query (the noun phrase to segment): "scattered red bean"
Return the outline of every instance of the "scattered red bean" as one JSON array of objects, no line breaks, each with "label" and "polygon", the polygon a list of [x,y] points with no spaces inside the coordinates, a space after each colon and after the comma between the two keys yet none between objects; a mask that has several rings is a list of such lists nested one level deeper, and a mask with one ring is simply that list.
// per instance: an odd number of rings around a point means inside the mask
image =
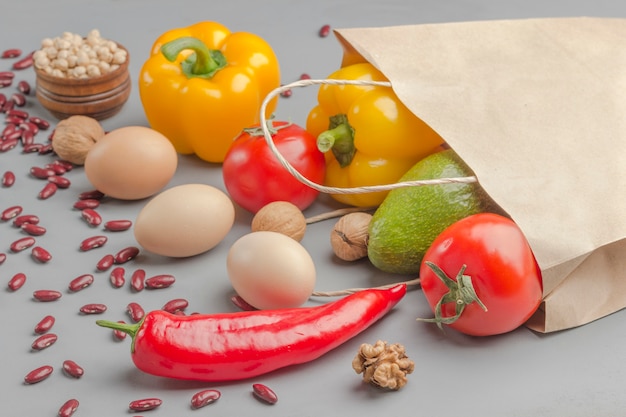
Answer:
[{"label": "scattered red bean", "polygon": [[49,302],[57,300],[62,296],[61,292],[54,290],[37,290],[33,292],[33,297],[37,300],[43,302]]},{"label": "scattered red bean", "polygon": [[16,291],[19,289],[25,284],[26,280],[26,275],[23,273],[17,273],[8,281],[8,286],[11,291]]},{"label": "scattered red bean", "polygon": [[25,237],[17,240],[13,242],[10,246],[11,251],[15,253],[19,252],[28,248],[34,245],[36,240],[32,237]]},{"label": "scattered red bean", "polygon": [[97,303],[89,303],[91,304],[86,304],[81,307],[80,307],[79,311],[84,314],[100,314],[104,313],[107,309],[107,307],[105,304]]},{"label": "scattered red bean", "polygon": [[31,256],[37,261],[42,263],[46,263],[50,261],[52,258],[52,256],[49,251],[39,246],[34,246],[31,252]]},{"label": "scattered red bean", "polygon": [[258,309],[251,305],[240,296],[239,295],[235,295],[231,297],[231,302],[237,307],[244,311],[253,311]]},{"label": "scattered red bean", "polygon": [[2,186],[5,187],[11,187],[15,182],[15,174],[11,171],[7,171],[3,174],[2,181]]},{"label": "scattered red bean", "polygon": [[307,73],[303,73],[303,75],[302,73],[299,79],[302,80],[306,80],[311,79],[311,76],[308,74]]},{"label": "scattered red bean", "polygon": [[0,253],[0,264],[4,263],[6,260],[6,254],[4,253]]},{"label": "scattered red bean", "polygon": [[5,221],[7,221],[16,217],[21,214],[21,213],[23,209],[20,205],[17,205],[6,208],[0,215],[0,220]]},{"label": "scattered red bean", "polygon": [[144,309],[137,303],[135,302],[130,302],[127,307],[127,311],[132,321],[136,323],[140,321],[144,318],[145,313]]},{"label": "scattered red bean", "polygon": [[[72,163],[68,161],[58,159],[52,162],[53,165],[58,165],[64,168],[66,172],[72,171],[74,167]],[[44,120],[39,118],[31,117],[30,119],[33,123],[37,124],[43,131],[49,127],[49,123],[48,122]]]},{"label": "scattered red bean", "polygon": [[259,399],[269,404],[275,404],[278,400],[278,398],[274,391],[265,385],[260,383],[256,383],[252,385],[253,390],[253,394]]},{"label": "scattered red bean", "polygon": [[100,259],[96,265],[96,269],[101,272],[106,271],[114,264],[114,257],[111,253],[106,255]]},{"label": "scattered red bean", "polygon": [[2,88],[10,86],[12,84],[13,80],[12,78],[0,78],[0,88]]},{"label": "scattered red bean", "polygon": [[[26,150],[23,149],[23,152],[34,152],[29,148],[33,145],[35,145],[34,140],[34,133],[28,130],[22,130],[21,139],[21,141],[23,148],[26,147]],[[35,147],[36,150],[39,150],[39,147]]]},{"label": "scattered red bean", "polygon": [[96,200],[100,200],[104,197],[104,193],[103,193],[98,190],[92,190],[90,191],[83,192],[79,195],[78,199],[81,200],[92,200],[90,199]]},{"label": "scattered red bean", "polygon": [[17,86],[18,91],[22,92],[21,93],[26,95],[30,94],[31,88],[30,84],[26,81],[24,80],[20,80]]},{"label": "scattered red bean", "polygon": [[161,309],[165,311],[174,314],[176,314],[183,311],[187,308],[189,304],[187,300],[186,299],[178,298],[179,299],[174,299],[167,302]]},{"label": "scattered red bean", "polygon": [[53,326],[55,322],[55,317],[51,315],[47,315],[43,318],[35,325],[34,330],[35,334],[44,334],[48,332]]},{"label": "scattered red bean", "polygon": [[26,223],[21,226],[21,230],[22,230],[26,233],[32,236],[40,236],[45,234],[46,232],[46,228],[37,224],[27,223]]},{"label": "scattered red bean", "polygon": [[[29,121],[35,124],[39,129],[44,130],[48,129],[50,127],[50,123],[46,120],[36,116],[30,116]],[[68,170],[66,166],[64,165],[67,171]],[[59,161],[54,161],[57,162]]]},{"label": "scattered red bean", "polygon": [[23,145],[22,150],[23,153],[36,153],[40,152],[40,151],[43,146],[42,144],[38,143],[30,143],[32,144]]},{"label": "scattered red bean", "polygon": [[49,168],[44,168],[35,166],[30,168],[30,174],[34,177],[40,179],[47,179],[52,176],[56,174],[54,170]]},{"label": "scattered red bean", "polygon": [[201,408],[214,402],[218,400],[221,396],[220,391],[213,389],[207,389],[198,392],[193,395],[191,399],[191,407],[195,409]]},{"label": "scattered red bean", "polygon": [[133,289],[138,292],[142,291],[144,289],[145,285],[144,281],[146,275],[145,270],[141,269],[136,269],[131,276],[130,284],[132,288]]},{"label": "scattered red bean", "polygon": [[20,116],[16,114],[15,113],[21,110],[18,110],[12,109],[6,113],[7,115],[5,118],[5,123],[12,125],[18,128],[20,124],[24,122],[24,119]]},{"label": "scattered red bean", "polygon": [[156,275],[149,278],[145,280],[145,287],[149,289],[160,289],[170,287],[175,281],[175,277],[171,275],[167,274],[159,274],[161,275]]},{"label": "scattered red bean", "polygon": [[90,274],[83,274],[71,280],[68,286],[69,290],[73,292],[77,292],[91,285],[94,281],[94,276]]},{"label": "scattered red bean", "polygon": [[71,360],[65,360],[63,363],[63,370],[67,375],[75,378],[79,378],[83,376],[84,374],[84,369],[75,362]]},{"label": "scattered red bean", "polygon": [[158,398],[144,398],[146,399],[135,400],[129,403],[129,409],[133,411],[146,411],[154,409],[158,407],[162,404],[162,400]]},{"label": "scattered red bean", "polygon": [[1,142],[0,143],[0,152],[5,152],[9,151],[17,146],[18,142],[18,138],[5,138],[5,140]]},{"label": "scattered red bean", "polygon": [[12,49],[8,49],[3,51],[1,57],[4,59],[11,58],[15,58],[19,57],[22,53],[21,49],[13,48]]},{"label": "scattered red bean", "polygon": [[22,70],[31,67],[33,64],[33,53],[30,53],[30,54],[20,60],[13,63],[12,68],[15,70]]},{"label": "scattered red bean", "polygon": [[38,224],[40,220],[38,216],[30,214],[25,214],[27,215],[21,215],[17,217],[13,220],[13,225],[17,227],[21,227],[26,224]]},{"label": "scattered red bean", "polygon": [[131,246],[122,249],[114,255],[114,262],[117,264],[123,264],[133,259],[138,255],[140,251],[138,247]]},{"label": "scattered red bean", "polygon": [[14,102],[15,106],[22,107],[26,104],[26,100],[25,96],[21,93],[16,93],[12,94],[10,99]]},{"label": "scattered red bean", "polygon": [[52,345],[56,342],[58,338],[56,334],[52,333],[47,333],[42,335],[35,339],[31,346],[32,349],[38,351],[42,350]]},{"label": "scattered red bean", "polygon": [[82,199],[74,203],[73,207],[80,210],[87,209],[94,209],[100,206],[100,201],[96,199]]},{"label": "scattered red bean", "polygon": [[285,90],[284,90],[280,93],[281,97],[286,98],[287,98],[291,97],[293,93],[291,89],[290,88]]},{"label": "scattered red bean", "polygon": [[8,78],[12,79],[15,77],[15,73],[11,71],[0,71],[0,79],[4,79]]},{"label": "scattered red bean", "polygon": [[125,231],[129,229],[132,225],[132,221],[128,220],[109,220],[111,221],[107,221],[104,225],[104,228],[109,231],[115,232],[120,231]]},{"label": "scattered red bean", "polygon": [[18,140],[20,139],[23,132],[22,131],[17,125],[10,123],[4,128],[2,135],[4,139],[5,143],[8,140]]},{"label": "scattered red bean", "polygon": [[11,109],[6,115],[8,116],[5,120],[6,123],[9,119],[9,117],[18,117],[20,121],[20,123],[22,122],[29,117],[29,115],[26,111],[18,109]]},{"label": "scattered red bean", "polygon": [[38,194],[38,198],[44,200],[49,198],[55,194],[58,188],[58,187],[55,183],[49,182],[41,189],[41,190]]},{"label": "scattered red bean", "polygon": [[108,238],[105,236],[93,236],[83,240],[80,245],[80,248],[82,251],[86,251],[101,247],[102,246],[107,242]]},{"label": "scattered red bean", "polygon": [[58,177],[59,176],[64,175],[67,171],[63,165],[56,163],[50,163],[45,165],[45,168],[52,169]]},{"label": "scattered red bean", "polygon": [[52,144],[51,143],[47,143],[49,144],[42,145],[40,149],[39,150],[39,154],[42,155],[48,154],[53,152]]},{"label": "scattered red bean", "polygon": [[[57,185],[58,188],[60,188],[64,189],[69,188],[71,184],[70,180],[57,174],[58,175],[54,175],[47,178],[48,181],[53,183]],[[34,145],[38,145],[40,144],[36,144]]]},{"label": "scattered red bean", "polygon": [[320,37],[326,37],[330,34],[331,30],[331,29],[330,25],[326,24],[321,27],[318,34],[319,34]]},{"label": "scattered red bean", "polygon": [[81,210],[81,216],[87,223],[89,225],[94,227],[100,225],[102,221],[102,218],[98,212],[93,209],[88,208]]},{"label": "scattered red bean", "polygon": [[79,401],[76,399],[70,399],[65,402],[59,409],[57,415],[60,417],[71,417],[79,407]]},{"label": "scattered red bean", "polygon": [[120,267],[116,267],[111,271],[110,276],[110,281],[112,285],[116,288],[121,288],[125,283],[125,272],[124,268]]},{"label": "scattered red bean", "polygon": [[[113,336],[115,339],[120,341],[125,339],[127,335],[128,334],[120,330],[115,329],[112,333],[113,333]],[[125,322],[122,320],[121,320],[117,322],[120,323],[124,324]]]},{"label": "scattered red bean", "polygon": [[48,365],[44,365],[33,370],[28,373],[24,378],[25,384],[34,384],[43,381],[51,375],[53,371],[53,367]]}]

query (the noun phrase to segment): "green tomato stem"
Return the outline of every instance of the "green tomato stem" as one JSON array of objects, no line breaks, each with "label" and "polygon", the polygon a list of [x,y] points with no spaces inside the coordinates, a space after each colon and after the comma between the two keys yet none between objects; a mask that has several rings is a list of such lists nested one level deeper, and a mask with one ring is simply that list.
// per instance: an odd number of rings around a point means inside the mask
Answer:
[{"label": "green tomato stem", "polygon": [[192,37],[182,37],[171,41],[161,46],[161,52],[168,61],[174,62],[180,53],[185,50],[191,50],[195,52],[181,63],[183,73],[189,78],[197,77],[204,78],[212,78],[217,71],[226,65],[226,60],[223,54],[217,50],[211,50],[199,39]]}]

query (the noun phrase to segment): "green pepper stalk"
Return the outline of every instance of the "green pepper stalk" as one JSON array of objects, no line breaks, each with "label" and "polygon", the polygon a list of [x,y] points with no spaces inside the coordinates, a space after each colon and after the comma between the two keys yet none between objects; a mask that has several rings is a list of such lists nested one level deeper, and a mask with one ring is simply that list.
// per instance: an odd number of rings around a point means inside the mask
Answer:
[{"label": "green pepper stalk", "polygon": [[189,78],[197,77],[202,78],[212,78],[218,70],[226,66],[227,62],[221,51],[209,49],[201,40],[193,37],[182,37],[171,41],[161,46],[161,52],[166,59],[171,62],[175,61],[180,53],[185,50],[193,50],[194,52],[181,63],[183,73]]}]

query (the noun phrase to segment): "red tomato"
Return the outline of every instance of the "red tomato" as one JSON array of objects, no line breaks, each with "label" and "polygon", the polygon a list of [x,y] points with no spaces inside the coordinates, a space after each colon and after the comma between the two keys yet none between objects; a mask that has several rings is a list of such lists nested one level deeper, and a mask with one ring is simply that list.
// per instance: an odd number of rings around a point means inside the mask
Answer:
[{"label": "red tomato", "polygon": [[[542,282],[541,273],[531,249],[523,233],[513,221],[505,217],[489,213],[482,213],[467,217],[451,225],[436,238],[425,254],[420,271],[420,279],[422,290],[435,314],[434,322],[447,324],[451,327],[467,335],[484,336],[505,333],[513,330],[525,323],[537,309],[542,299]],[[440,268],[449,279],[441,279],[433,269]],[[462,298],[465,293],[465,302],[456,303],[458,299]],[[458,285],[460,276],[466,276],[460,279],[462,285]],[[458,287],[465,287],[459,292]],[[459,318],[453,319],[457,313]]]},{"label": "red tomato", "polygon": [[[312,204],[319,192],[297,180],[282,166],[267,144],[259,128],[259,134],[244,131],[233,143],[226,155],[222,166],[225,185],[228,192],[234,201],[246,210],[255,213],[261,208],[271,202],[278,201],[288,201],[303,210]],[[323,183],[325,174],[325,155],[317,149],[316,138],[298,125],[285,122],[272,122],[276,132],[272,136],[274,144],[284,158],[299,172],[308,179],[317,183]]]}]

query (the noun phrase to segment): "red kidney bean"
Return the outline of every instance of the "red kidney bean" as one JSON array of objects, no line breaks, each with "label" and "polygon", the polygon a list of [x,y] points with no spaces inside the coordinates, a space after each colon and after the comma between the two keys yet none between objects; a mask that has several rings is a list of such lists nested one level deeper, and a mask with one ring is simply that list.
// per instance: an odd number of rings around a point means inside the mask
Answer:
[{"label": "red kidney bean", "polygon": [[26,95],[30,94],[31,88],[30,84],[26,81],[24,80],[20,80],[17,86],[18,91],[22,92],[21,93]]},{"label": "red kidney bean", "polygon": [[288,98],[292,96],[293,92],[291,89],[287,89],[285,90],[284,90],[280,93],[281,97],[286,98]]},{"label": "red kidney bean", "polygon": [[52,176],[56,174],[54,170],[49,168],[45,168],[34,166],[35,167],[31,167],[29,171],[32,176],[39,179],[47,179]]},{"label": "red kidney bean", "polygon": [[81,192],[78,198],[80,200],[92,200],[90,199],[96,200],[100,200],[104,197],[104,193],[98,190],[90,190],[92,191]]},{"label": "red kidney bean", "polygon": [[8,78],[12,79],[15,77],[15,73],[11,71],[0,71],[0,79],[4,79]]},{"label": "red kidney bean", "polygon": [[35,334],[44,334],[48,332],[53,326],[55,322],[55,317],[51,315],[47,315],[43,318],[35,325],[34,330]]},{"label": "red kidney bean", "polygon": [[67,375],[75,378],[79,378],[83,376],[84,374],[84,369],[79,365],[75,362],[71,360],[65,360],[62,365],[63,369],[63,370]]},{"label": "red kidney bean", "polygon": [[42,145],[40,149],[39,150],[39,154],[42,155],[48,154],[53,152],[52,144],[50,143],[48,144]]},{"label": "red kidney bean", "polygon": [[94,281],[94,276],[91,274],[83,274],[71,280],[68,286],[69,290],[73,292],[77,292],[91,285]]},{"label": "red kidney bean", "polygon": [[25,96],[21,93],[15,93],[11,95],[10,99],[14,102],[15,106],[22,107],[26,104],[26,100]]},{"label": "red kidney bean", "polygon": [[[64,160],[61,160],[57,159],[51,164],[60,166],[65,169],[66,172],[72,171],[74,167],[72,163]],[[40,128],[45,130],[49,127],[49,123],[46,121],[42,119],[36,118],[31,117],[30,119],[33,123],[38,124]],[[34,120],[37,119],[39,120]]]},{"label": "red kidney bean", "polygon": [[[25,130],[23,130],[22,133],[21,138],[21,142],[23,147],[29,147],[29,146],[34,144],[34,135],[31,131]],[[37,150],[39,149],[37,146]],[[31,150],[29,149],[29,151],[33,151]]]},{"label": "red kidney bean", "polygon": [[107,242],[108,238],[105,236],[98,235],[100,236],[93,236],[85,239],[81,242],[80,247],[81,251],[86,251],[101,247],[102,246]]},{"label": "red kidney bean", "polygon": [[197,392],[193,395],[191,399],[191,408],[198,409],[205,406],[210,404],[218,400],[221,396],[220,391],[213,389],[208,389]]},{"label": "red kidney bean", "polygon": [[99,271],[103,272],[108,270],[114,263],[114,257],[112,254],[108,254],[101,258],[96,265],[96,269]]},{"label": "red kidney bean", "polygon": [[16,217],[13,221],[13,225],[17,227],[21,227],[25,224],[38,224],[40,220],[38,216],[30,214],[25,214],[27,215],[21,215]]},{"label": "red kidney bean", "polygon": [[87,209],[94,209],[100,206],[100,201],[96,199],[83,199],[75,202],[73,206],[76,209],[82,210]]},{"label": "red kidney bean", "polygon": [[311,76],[310,75],[306,73],[302,73],[299,78],[301,80],[306,80],[311,79]]},{"label": "red kidney bean", "polygon": [[13,109],[6,113],[8,117],[5,119],[5,123],[8,121],[9,117],[15,117],[19,118],[20,122],[20,123],[25,121],[29,116],[28,112],[18,109]]},{"label": "red kidney bean", "polygon": [[34,245],[36,240],[32,237],[25,237],[17,240],[13,242],[10,246],[11,251],[15,253],[19,252],[28,248]]},{"label": "red kidney bean", "polygon": [[37,224],[27,223],[26,223],[21,226],[21,230],[32,236],[40,236],[45,234],[47,230],[44,227]]},{"label": "red kidney bean", "polygon": [[146,398],[144,399],[136,400],[129,402],[129,409],[133,411],[146,411],[154,409],[158,407],[162,404],[162,400],[158,398]]},{"label": "red kidney bean", "polygon": [[6,129],[5,127],[6,132],[3,136],[4,138],[4,142],[11,141],[15,141],[16,144],[21,139],[23,132],[19,127],[13,124],[9,124]]},{"label": "red kidney bean", "polygon": [[53,371],[53,366],[45,365],[32,370],[24,378],[25,384],[34,384],[43,381],[51,375]]},{"label": "red kidney bean", "polygon": [[[128,334],[120,330],[113,330],[113,336],[115,339],[120,341],[125,339],[127,335]],[[117,322],[120,323],[124,324],[125,322],[122,320],[121,320]]]},{"label": "red kidney bean", "polygon": [[239,295],[235,295],[231,297],[231,302],[237,307],[244,311],[253,311],[258,309],[256,308],[251,305],[240,296]]},{"label": "red kidney bean", "polygon": [[5,123],[12,125],[17,128],[21,127],[19,125],[23,123],[24,119],[20,116],[19,116],[14,113],[18,111],[22,111],[13,109],[7,112],[6,111]]},{"label": "red kidney bean", "polygon": [[65,402],[59,409],[57,413],[58,417],[71,417],[79,407],[79,401],[76,399],[70,399]]},{"label": "red kidney bean", "polygon": [[3,51],[1,57],[4,59],[11,58],[15,58],[19,57],[22,53],[21,49],[13,48],[11,49],[7,49]]},{"label": "red kidney bean", "polygon": [[104,313],[107,309],[107,307],[105,304],[97,303],[89,303],[91,304],[86,304],[81,307],[80,307],[79,311],[84,314],[100,314]]},{"label": "red kidney bean", "polygon": [[38,153],[40,152],[43,145],[39,143],[33,143],[25,145],[22,148],[22,153]]},{"label": "red kidney bean", "polygon": [[146,275],[145,270],[141,269],[137,269],[132,273],[130,281],[131,288],[136,291],[139,292],[143,290],[145,286],[144,280]]},{"label": "red kidney bean", "polygon": [[26,131],[30,132],[34,135],[38,134],[39,129],[37,125],[28,121],[21,121],[23,122],[19,123],[18,127],[24,131]]},{"label": "red kidney bean", "polygon": [[4,112],[4,110],[3,108],[5,104],[7,101],[6,96],[4,94],[0,93],[0,112]]},{"label": "red kidney bean", "polygon": [[54,175],[47,178],[49,182],[56,184],[58,188],[60,188],[64,189],[69,188],[71,184],[70,180],[57,174],[58,175]]},{"label": "red kidney bean", "polygon": [[8,86],[12,85],[13,79],[11,78],[0,78],[0,88],[8,87]]},{"label": "red kidney bean", "polygon": [[49,198],[55,194],[58,188],[58,187],[55,183],[49,182],[40,190],[38,194],[38,198],[44,200]]},{"label": "red kidney bean", "polygon": [[121,249],[114,256],[114,262],[117,264],[123,264],[135,258],[140,252],[139,248],[132,246]]},{"label": "red kidney bean", "polygon": [[[50,123],[46,120],[36,116],[32,116],[28,119],[31,123],[35,124],[38,128],[42,130],[46,130],[50,127]],[[59,161],[54,161],[57,162]]]},{"label": "red kidney bean", "polygon": [[0,215],[0,220],[5,221],[7,221],[16,217],[22,213],[23,209],[21,206],[17,205],[6,208]]},{"label": "red kidney bean", "polygon": [[0,142],[0,152],[6,152],[11,150],[16,147],[18,143],[18,139],[14,138],[6,138],[4,141]]},{"label": "red kidney bean", "polygon": [[5,98],[5,101],[2,107],[2,112],[6,113],[15,107],[15,103],[11,100]]},{"label": "red kidney bean", "polygon": [[275,404],[278,400],[278,398],[274,391],[265,385],[260,383],[256,383],[252,385],[253,390],[253,394],[259,399],[269,404]]},{"label": "red kidney bean", "polygon": [[188,306],[189,304],[187,300],[186,299],[178,298],[179,299],[174,299],[167,302],[161,309],[165,311],[174,314],[184,311]]},{"label": "red kidney bean", "polygon": [[6,254],[4,253],[0,253],[0,265],[6,261]]},{"label": "red kidney bean", "polygon": [[2,186],[7,188],[12,186],[15,182],[15,174],[11,171],[5,171],[2,177]]},{"label": "red kidney bean", "polygon": [[173,275],[165,274],[159,274],[161,275],[156,275],[149,278],[145,280],[145,287],[149,289],[160,289],[170,287],[175,282],[175,278]]},{"label": "red kidney bean", "polygon": [[331,30],[331,29],[330,25],[326,24],[320,28],[318,33],[320,37],[326,37],[330,34]]},{"label": "red kidney bean", "polygon": [[107,221],[104,225],[104,228],[109,231],[115,232],[120,231],[125,231],[129,229],[132,225],[132,221],[128,220],[109,220],[111,221]]},{"label": "red kidney bean", "polygon": [[55,333],[47,333],[42,335],[35,339],[31,346],[32,349],[38,351],[42,350],[52,345],[57,341],[58,337]]},{"label": "red kidney bean", "polygon": [[102,221],[102,218],[99,213],[94,210],[95,209],[86,208],[81,211],[81,216],[87,223],[89,225],[94,227],[100,225]]},{"label": "red kidney bean", "polygon": [[34,62],[33,59],[33,53],[30,53],[25,57],[20,60],[13,63],[12,68],[15,70],[22,70],[28,68],[32,66]]},{"label": "red kidney bean", "polygon": [[110,281],[112,285],[116,288],[120,288],[124,285],[125,281],[125,272],[124,268],[120,267],[116,267],[111,271],[110,276]]},{"label": "red kidney bean", "polygon": [[26,275],[23,273],[15,273],[8,283],[8,286],[11,291],[16,291],[22,287],[25,284],[26,280]]},{"label": "red kidney bean", "polygon": [[60,164],[56,163],[50,163],[45,165],[45,168],[52,169],[58,177],[59,176],[63,175],[67,172],[66,171],[65,167]]},{"label": "red kidney bean", "polygon": [[135,302],[130,302],[127,307],[127,311],[132,321],[136,323],[140,321],[144,318],[145,313],[144,309],[139,304]]},{"label": "red kidney bean", "polygon": [[46,263],[50,261],[52,258],[52,256],[49,251],[39,246],[34,246],[31,252],[31,256],[37,261],[42,263]]},{"label": "red kidney bean", "polygon": [[54,290],[37,290],[33,292],[33,297],[37,300],[43,302],[49,302],[58,300],[62,296],[61,292]]}]

